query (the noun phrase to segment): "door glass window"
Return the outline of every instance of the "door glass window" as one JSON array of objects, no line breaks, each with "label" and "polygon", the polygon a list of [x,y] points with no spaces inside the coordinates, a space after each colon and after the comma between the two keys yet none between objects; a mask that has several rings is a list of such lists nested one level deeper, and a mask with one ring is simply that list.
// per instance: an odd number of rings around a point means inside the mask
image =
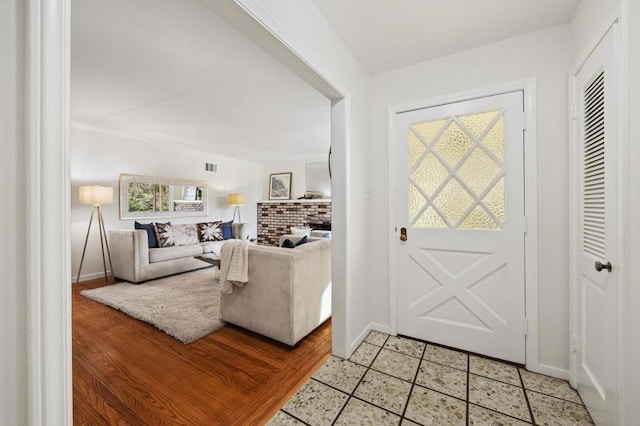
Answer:
[{"label": "door glass window", "polygon": [[412,227],[443,229],[504,229],[505,223],[504,150],[504,110],[493,110],[468,115],[454,116],[439,120],[410,124],[408,142],[409,164],[409,193],[408,202],[409,220]]}]

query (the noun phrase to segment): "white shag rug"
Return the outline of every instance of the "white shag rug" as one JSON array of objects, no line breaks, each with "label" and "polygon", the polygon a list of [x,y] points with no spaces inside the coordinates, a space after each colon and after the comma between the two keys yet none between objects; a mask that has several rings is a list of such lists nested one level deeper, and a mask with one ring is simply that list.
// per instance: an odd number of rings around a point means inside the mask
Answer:
[{"label": "white shag rug", "polygon": [[216,278],[216,268],[211,267],[187,273],[172,276],[137,284],[125,282],[99,288],[81,291],[81,295],[121,311],[132,317],[151,324],[185,344],[195,341],[225,326],[220,314],[220,301],[219,282]]}]

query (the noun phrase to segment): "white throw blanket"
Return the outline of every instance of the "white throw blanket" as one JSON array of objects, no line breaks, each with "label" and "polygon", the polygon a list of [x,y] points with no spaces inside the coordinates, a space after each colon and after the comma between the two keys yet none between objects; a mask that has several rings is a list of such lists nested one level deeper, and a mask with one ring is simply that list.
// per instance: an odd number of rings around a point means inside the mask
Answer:
[{"label": "white throw blanket", "polygon": [[227,240],[222,247],[222,251],[220,275],[220,291],[223,293],[233,293],[233,285],[243,286],[244,283],[248,282],[248,249],[250,242],[247,240]]}]

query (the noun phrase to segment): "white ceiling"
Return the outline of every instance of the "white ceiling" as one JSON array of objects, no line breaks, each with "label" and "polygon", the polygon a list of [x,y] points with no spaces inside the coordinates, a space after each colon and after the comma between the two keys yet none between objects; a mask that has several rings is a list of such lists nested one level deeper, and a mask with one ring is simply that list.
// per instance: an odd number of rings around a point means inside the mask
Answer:
[{"label": "white ceiling", "polygon": [[[330,142],[330,102],[300,78],[217,16],[197,0],[73,0],[72,6],[71,51],[72,75],[72,119],[75,124],[157,142],[186,146],[206,152],[258,162],[277,161],[313,161],[325,158]],[[393,69],[565,22],[571,18],[580,0],[312,0],[330,22],[370,73]]]},{"label": "white ceiling", "polygon": [[568,22],[579,5],[579,0],[356,0],[312,0],[367,70],[373,74],[409,65],[545,28]]},{"label": "white ceiling", "polygon": [[216,154],[259,162],[282,160],[304,160],[325,159],[330,143],[330,102],[300,78],[219,18],[197,0],[74,0],[72,5],[71,52],[72,76],[72,119],[75,124],[133,136],[154,142],[176,144]]}]

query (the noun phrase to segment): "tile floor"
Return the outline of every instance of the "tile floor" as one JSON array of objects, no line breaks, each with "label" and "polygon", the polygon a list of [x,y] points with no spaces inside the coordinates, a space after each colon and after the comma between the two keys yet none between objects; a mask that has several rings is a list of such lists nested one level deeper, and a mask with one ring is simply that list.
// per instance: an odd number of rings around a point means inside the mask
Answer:
[{"label": "tile floor", "polygon": [[432,344],[372,331],[348,361],[332,356],[271,420],[268,425],[475,425],[593,425],[592,421],[579,396],[565,381],[530,372],[512,365],[449,349]]}]

